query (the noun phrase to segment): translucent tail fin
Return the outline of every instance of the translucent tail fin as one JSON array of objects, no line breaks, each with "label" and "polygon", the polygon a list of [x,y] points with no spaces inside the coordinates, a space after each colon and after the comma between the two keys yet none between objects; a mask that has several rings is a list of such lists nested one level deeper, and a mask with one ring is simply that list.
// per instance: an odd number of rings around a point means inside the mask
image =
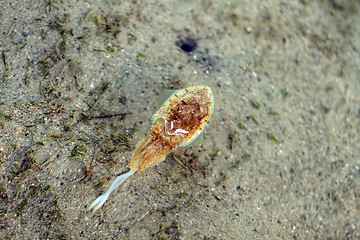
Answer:
[{"label": "translucent tail fin", "polygon": [[100,207],[101,208],[108,198],[111,192],[113,191],[127,179],[133,174],[136,172],[131,170],[117,177],[111,185],[107,192],[98,197],[94,202],[90,205],[89,210],[93,209],[93,212],[97,211]]}]

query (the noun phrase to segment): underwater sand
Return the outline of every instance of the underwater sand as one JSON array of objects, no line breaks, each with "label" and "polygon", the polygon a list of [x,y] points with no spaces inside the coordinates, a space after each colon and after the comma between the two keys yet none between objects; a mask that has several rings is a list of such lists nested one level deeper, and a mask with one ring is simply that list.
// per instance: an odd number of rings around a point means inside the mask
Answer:
[{"label": "underwater sand", "polygon": [[[360,233],[360,52],[360,5],[358,1],[147,1],[20,1],[4,0],[0,5],[0,239],[360,239]],[[94,214],[86,209],[99,195],[105,192],[115,177],[128,170],[127,165],[136,144],[151,127],[150,117],[174,90],[202,83],[211,87],[215,97],[215,110],[203,133],[188,147],[179,149],[160,164],[130,178],[111,195],[103,208]]]}]

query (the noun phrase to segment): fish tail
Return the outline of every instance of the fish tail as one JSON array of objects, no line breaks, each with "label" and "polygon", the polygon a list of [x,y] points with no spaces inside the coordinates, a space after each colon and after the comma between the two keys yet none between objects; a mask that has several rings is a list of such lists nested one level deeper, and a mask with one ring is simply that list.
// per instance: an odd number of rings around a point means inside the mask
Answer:
[{"label": "fish tail", "polygon": [[126,180],[137,171],[129,170],[131,171],[129,171],[118,176],[113,182],[107,192],[98,197],[94,202],[90,205],[89,210],[93,209],[93,212],[97,211],[100,207],[101,208],[108,198],[111,192],[113,191]]}]

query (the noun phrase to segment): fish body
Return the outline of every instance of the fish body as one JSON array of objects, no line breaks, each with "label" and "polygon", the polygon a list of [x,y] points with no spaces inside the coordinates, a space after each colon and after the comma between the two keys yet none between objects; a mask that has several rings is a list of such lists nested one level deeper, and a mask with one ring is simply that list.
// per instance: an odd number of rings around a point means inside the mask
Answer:
[{"label": "fish body", "polygon": [[211,89],[207,86],[199,85],[181,89],[175,92],[164,102],[160,108],[152,117],[152,126],[150,131],[145,138],[138,143],[133,153],[132,159],[129,164],[130,171],[119,176],[114,181],[107,192],[94,201],[90,208],[94,208],[95,211],[102,206],[112,191],[129,177],[136,172],[140,172],[163,161],[167,154],[174,152],[177,148],[188,145],[196,139],[200,135],[203,130],[213,111],[214,105],[214,98]]},{"label": "fish body", "polygon": [[165,159],[166,155],[174,151],[179,147],[188,145],[198,137],[204,128],[213,111],[214,100],[212,92],[210,88],[206,86],[201,85],[199,86],[194,86],[176,91],[166,100],[157,112],[152,117],[153,124],[151,130],[145,138],[139,142],[134,151],[130,166],[130,170],[140,172],[151,166],[158,164]]}]

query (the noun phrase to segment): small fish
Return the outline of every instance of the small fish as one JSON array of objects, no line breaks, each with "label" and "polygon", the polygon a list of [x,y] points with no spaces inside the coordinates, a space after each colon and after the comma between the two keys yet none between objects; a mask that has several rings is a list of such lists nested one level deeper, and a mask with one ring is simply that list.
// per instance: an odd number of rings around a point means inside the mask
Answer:
[{"label": "small fish", "polygon": [[201,85],[190,87],[176,91],[167,99],[156,113],[152,117],[152,128],[145,138],[138,143],[133,153],[132,159],[129,164],[130,170],[116,178],[107,192],[100,196],[90,205],[89,209],[97,210],[102,207],[112,191],[114,190],[128,178],[136,172],[140,172],[163,161],[167,154],[174,152],[178,148],[187,146],[197,138],[203,130],[213,111],[214,105],[214,98],[211,90],[208,86]]}]

